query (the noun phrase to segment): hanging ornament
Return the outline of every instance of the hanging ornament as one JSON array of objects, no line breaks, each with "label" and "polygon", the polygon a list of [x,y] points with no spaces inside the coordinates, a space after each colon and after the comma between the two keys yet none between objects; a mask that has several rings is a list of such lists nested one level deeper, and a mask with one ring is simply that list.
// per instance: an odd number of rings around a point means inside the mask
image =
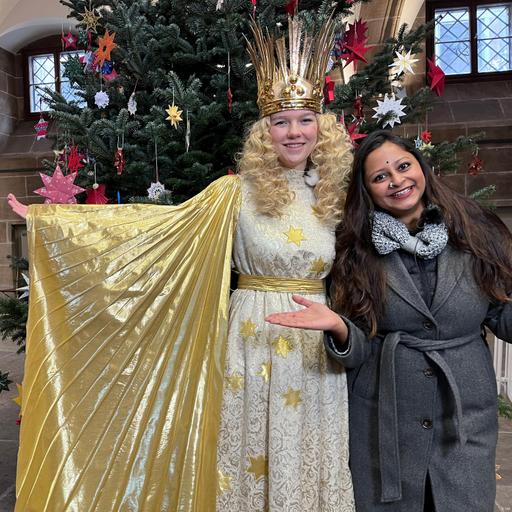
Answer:
[{"label": "hanging ornament", "polygon": [[64,176],[59,165],[58,164],[52,176],[49,176],[43,173],[39,173],[43,182],[44,186],[33,192],[46,198],[44,203],[63,204],[71,204],[77,202],[75,195],[85,191],[84,189],[74,184],[74,182],[77,176],[77,173],[69,173],[68,175]]},{"label": "hanging ornament", "polygon": [[388,66],[392,68],[391,72],[398,76],[403,73],[408,72],[414,75],[414,71],[412,65],[418,61],[419,59],[412,58],[410,49],[407,53],[404,48],[401,52],[395,51],[396,57],[393,62],[393,63]]},{"label": "hanging ornament", "polygon": [[333,101],[334,99],[334,93],[335,83],[330,76],[326,76],[323,90],[324,100],[325,105],[327,105]]},{"label": "hanging ornament", "polygon": [[251,0],[252,6],[253,4],[252,16],[255,17],[256,15],[257,0]]},{"label": "hanging ornament", "polygon": [[353,117],[357,120],[364,120],[364,114],[363,110],[364,106],[363,103],[362,96],[358,95],[355,99],[354,101],[353,108]]},{"label": "hanging ornament", "polygon": [[433,150],[435,146],[430,142],[426,143],[423,143],[419,149],[424,156],[428,158],[429,157],[431,156],[432,150]]},{"label": "hanging ornament", "polygon": [[287,4],[286,5],[286,11],[289,16],[294,16],[296,13],[298,5],[298,0],[289,0]]},{"label": "hanging ornament", "polygon": [[370,46],[366,46],[368,40],[367,33],[367,22],[360,20],[356,20],[354,24],[349,24],[349,28],[343,35],[341,42],[341,59],[345,60],[345,66],[353,62],[356,67],[359,60],[367,63],[367,60],[364,55],[370,48]]},{"label": "hanging ornament", "polygon": [[191,128],[189,114],[187,109],[186,114],[186,125],[185,142],[186,152],[190,151],[189,150],[190,144]]},{"label": "hanging ornament", "polygon": [[234,169],[229,168],[227,174],[229,175],[233,175],[237,174],[232,170]]},{"label": "hanging ornament", "polygon": [[419,135],[414,141],[416,150],[417,149],[421,149],[424,143],[420,137]]},{"label": "hanging ornament", "polygon": [[421,140],[425,143],[430,143],[432,138],[432,134],[430,131],[426,130],[423,130],[421,134]]},{"label": "hanging ornament", "polygon": [[109,97],[108,95],[105,91],[101,90],[95,94],[95,104],[100,108],[105,108],[108,106],[109,102]]},{"label": "hanging ornament", "polygon": [[77,49],[77,47],[78,37],[72,34],[70,30],[65,36],[62,32],[61,38],[62,44],[64,49],[69,50],[73,50]]},{"label": "hanging ornament", "polygon": [[430,84],[429,84],[431,89],[437,96],[441,96],[444,90],[445,82],[445,74],[440,67],[435,64],[434,58],[431,59],[427,58],[429,70],[427,74]]},{"label": "hanging ornament", "polygon": [[122,147],[118,147],[115,153],[114,160],[114,165],[117,171],[117,174],[120,175],[122,174],[126,166],[126,163],[124,155],[124,150]]},{"label": "hanging ornament", "polygon": [[85,24],[86,30],[89,31],[96,32],[97,26],[101,17],[95,13],[94,9],[91,9],[91,4],[89,4],[89,9],[85,8],[84,13],[81,13],[82,23]]},{"label": "hanging ornament", "polygon": [[79,61],[84,65],[84,72],[89,71],[95,71],[95,65],[96,57],[93,51],[89,50],[88,49],[83,56],[79,57]]},{"label": "hanging ornament", "polygon": [[106,60],[101,67],[101,73],[104,79],[108,81],[111,81],[117,77],[118,75],[114,68],[113,63],[112,61]]},{"label": "hanging ornament", "polygon": [[377,100],[378,106],[373,108],[376,113],[371,117],[380,120],[385,119],[382,126],[384,129],[388,124],[391,128],[396,124],[400,124],[401,122],[400,118],[406,115],[403,111],[406,105],[402,105],[402,98],[397,99],[393,93],[389,95],[386,93],[383,101]]},{"label": "hanging ornament", "polygon": [[471,162],[468,165],[468,173],[473,176],[479,175],[483,170],[484,161],[478,156],[478,150],[476,150],[473,154]]},{"label": "hanging ornament", "polygon": [[130,96],[127,107],[128,111],[131,115],[135,115],[135,114],[137,110],[137,102],[135,96],[135,92],[133,92]]},{"label": "hanging ornament", "polygon": [[21,272],[21,274],[25,283],[25,285],[16,289],[16,291],[21,292],[23,292],[19,295],[18,299],[28,298],[29,296],[29,276],[23,272]]},{"label": "hanging ornament", "polygon": [[175,128],[177,129],[178,123],[182,121],[182,119],[181,115],[183,111],[178,109],[178,108],[174,103],[174,98],[173,101],[172,105],[169,105],[167,110],[166,108],[166,112],[169,116],[165,119],[169,121],[170,121],[171,125]]},{"label": "hanging ornament", "polygon": [[102,184],[94,183],[90,189],[89,187],[86,191],[87,196],[85,202],[87,204],[104,204],[108,203],[108,199],[106,196],[106,185]]},{"label": "hanging ornament", "polygon": [[117,45],[114,40],[116,33],[109,34],[107,29],[103,37],[99,37],[98,42],[99,48],[95,51],[96,59],[101,67],[106,60],[110,60],[110,56],[111,52]]},{"label": "hanging ornament", "polygon": [[41,112],[39,121],[34,125],[34,129],[36,130],[36,140],[40,140],[46,138],[48,131],[49,122],[45,120]]},{"label": "hanging ornament", "polygon": [[216,10],[220,10],[223,6],[224,2],[224,0],[218,0],[216,6]]},{"label": "hanging ornament", "polygon": [[359,133],[360,123],[356,122],[358,121],[352,121],[347,127],[347,131],[351,139],[352,143],[355,148],[358,144],[358,140],[362,139],[368,136],[369,135],[365,134]]},{"label": "hanging ornament", "polygon": [[150,187],[147,189],[149,198],[154,200],[158,198],[160,194],[166,191],[165,186],[158,181],[154,183],[152,182]]},{"label": "hanging ornament", "polygon": [[68,170],[76,174],[80,169],[84,167],[84,164],[82,163],[83,155],[78,150],[78,146],[72,145],[70,149],[68,159],[67,166]]}]

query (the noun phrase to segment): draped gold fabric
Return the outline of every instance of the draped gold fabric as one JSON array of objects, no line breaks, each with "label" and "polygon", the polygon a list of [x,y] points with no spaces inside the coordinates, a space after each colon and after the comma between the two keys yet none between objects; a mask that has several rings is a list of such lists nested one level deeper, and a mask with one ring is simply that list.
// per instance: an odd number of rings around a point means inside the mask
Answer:
[{"label": "draped gold fabric", "polygon": [[118,206],[39,205],[30,207],[28,215],[31,286],[26,366],[23,392],[21,440],[18,464],[16,512],[214,511],[216,492],[216,443],[221,403],[224,356],[227,331],[230,262],[234,231],[240,204],[239,178],[223,177],[181,206],[124,205]]}]

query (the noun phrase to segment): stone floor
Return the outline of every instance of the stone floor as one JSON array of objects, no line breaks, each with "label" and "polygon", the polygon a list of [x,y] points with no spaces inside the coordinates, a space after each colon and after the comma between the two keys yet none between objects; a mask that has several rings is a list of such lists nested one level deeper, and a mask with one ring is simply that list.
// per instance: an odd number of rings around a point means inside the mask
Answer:
[{"label": "stone floor", "polygon": [[[16,423],[19,407],[11,400],[17,396],[16,385],[11,385],[11,391],[0,393],[0,512],[13,512],[15,500],[15,473],[18,431],[19,427]],[[512,421],[500,419],[500,429],[497,453],[497,495],[495,512],[512,512]],[[16,348],[14,344],[0,341],[0,370],[9,372],[9,378],[15,382],[20,382],[22,375],[23,356],[16,353]]]}]

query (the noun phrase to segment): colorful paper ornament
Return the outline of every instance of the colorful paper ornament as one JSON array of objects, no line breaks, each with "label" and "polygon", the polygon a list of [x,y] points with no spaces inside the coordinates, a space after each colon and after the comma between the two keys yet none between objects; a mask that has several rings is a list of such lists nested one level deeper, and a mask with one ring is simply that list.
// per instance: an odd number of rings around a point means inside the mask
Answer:
[{"label": "colorful paper ornament", "polygon": [[473,154],[471,162],[468,165],[468,173],[473,176],[478,176],[483,170],[484,161],[478,156],[478,152],[473,153]]},{"label": "colorful paper ornament", "polygon": [[324,89],[323,87],[324,101],[325,105],[327,105],[333,101],[335,96],[334,93],[335,83],[330,76],[326,76],[325,80]]},{"label": "colorful paper ornament", "polygon": [[429,80],[429,84],[431,89],[437,96],[441,96],[444,90],[445,82],[445,74],[441,68],[435,64],[434,58],[431,59],[427,58],[428,65],[429,69],[427,75]]},{"label": "colorful paper ornament", "polygon": [[252,14],[254,18],[256,14],[257,3],[257,0],[251,0],[251,2],[253,6],[253,10]]},{"label": "colorful paper ornament", "polygon": [[117,175],[121,175],[123,172],[126,166],[126,162],[124,154],[124,150],[122,147],[118,147],[115,153],[114,158],[114,167],[115,167],[117,171]]},{"label": "colorful paper ornament", "polygon": [[67,49],[72,50],[77,49],[77,47],[78,37],[72,34],[70,30],[66,35],[62,34],[61,37],[62,44],[64,49]]},{"label": "colorful paper ornament", "polygon": [[98,44],[99,48],[95,52],[96,57],[98,62],[101,67],[106,60],[110,60],[110,56],[111,52],[117,45],[114,41],[116,34],[114,31],[111,35],[106,29],[104,36],[98,39]]},{"label": "colorful paper ornament", "polygon": [[434,145],[430,142],[426,143],[423,143],[419,149],[425,156],[429,157],[431,153],[434,148]]},{"label": "colorful paper ornament", "polygon": [[74,182],[77,176],[77,173],[69,173],[68,175],[64,176],[59,165],[58,164],[52,176],[49,176],[43,173],[39,173],[43,182],[44,186],[33,192],[46,198],[44,203],[63,204],[72,204],[77,202],[75,195],[85,191],[86,190],[74,184]]},{"label": "colorful paper ornament", "polygon": [[165,119],[169,121],[170,121],[171,125],[175,128],[177,129],[178,123],[182,121],[182,119],[181,115],[183,111],[178,109],[178,108],[174,103],[174,99],[172,105],[169,105],[167,110],[166,108],[166,112],[169,116]]},{"label": "colorful paper ornament", "polygon": [[165,186],[158,181],[154,183],[152,182],[150,187],[147,189],[148,193],[148,197],[151,199],[157,199],[161,193],[165,192]]},{"label": "colorful paper ornament", "polygon": [[102,91],[98,91],[95,95],[95,104],[100,108],[105,108],[108,106],[109,102],[109,97],[107,93],[105,91],[101,90]]},{"label": "colorful paper ornament", "polygon": [[368,40],[367,33],[367,23],[362,20],[356,20],[354,24],[349,24],[348,29],[344,34],[341,43],[341,59],[345,60],[345,66],[353,62],[356,67],[358,61],[368,62],[364,55],[370,48],[370,46],[365,46]]},{"label": "colorful paper ornament", "polygon": [[45,120],[42,114],[41,114],[40,118],[36,124],[35,123],[34,128],[36,131],[36,140],[40,140],[47,137],[49,122]]},{"label": "colorful paper ornament", "polygon": [[137,103],[135,95],[135,92],[133,92],[130,96],[127,107],[128,111],[131,115],[135,115],[135,114],[137,110]]},{"label": "colorful paper ornament", "polygon": [[16,291],[21,292],[23,292],[19,295],[18,299],[28,298],[29,296],[29,292],[30,282],[28,274],[21,272],[21,274],[25,283],[25,285],[16,289]]},{"label": "colorful paper ornament", "polygon": [[95,67],[96,57],[94,52],[90,50],[87,50],[83,56],[79,57],[79,61],[84,65],[84,72],[87,71],[95,71]]},{"label": "colorful paper ornament", "polygon": [[376,113],[371,117],[380,120],[385,119],[382,126],[384,129],[388,124],[391,128],[396,124],[400,124],[401,122],[400,118],[406,115],[403,111],[406,105],[402,105],[402,98],[397,99],[394,93],[389,95],[385,93],[383,101],[377,100],[377,107],[373,107],[373,109]]},{"label": "colorful paper ornament", "polygon": [[106,185],[102,184],[94,183],[92,187],[87,189],[86,192],[87,196],[85,202],[87,204],[105,204],[109,201],[105,194],[106,194]]},{"label": "colorful paper ornament", "polygon": [[414,141],[416,150],[417,149],[421,149],[424,143],[420,136],[418,136]]},{"label": "colorful paper ornament", "polygon": [[407,53],[405,49],[400,52],[395,50],[396,57],[393,62],[389,66],[394,74],[398,76],[403,73],[408,72],[414,75],[414,71],[412,67],[419,59],[412,58],[410,49]]},{"label": "colorful paper ornament", "polygon": [[431,142],[432,137],[432,133],[430,131],[426,130],[423,130],[421,134],[421,139],[424,143],[428,143]]},{"label": "colorful paper ornament", "polygon": [[89,31],[96,32],[97,26],[101,17],[95,13],[94,9],[89,9],[85,8],[85,11],[81,15],[82,20],[80,21],[86,26],[86,30]]},{"label": "colorful paper ornament", "polygon": [[72,145],[70,149],[68,159],[67,166],[68,170],[76,174],[80,169],[84,167],[84,165],[81,160],[83,159],[83,155],[78,150],[77,146]]},{"label": "colorful paper ornament", "polygon": [[365,134],[359,133],[359,130],[361,123],[356,121],[351,122],[347,127],[347,131],[351,139],[352,143],[355,148],[358,144],[358,140],[362,139],[368,136],[369,135]]}]

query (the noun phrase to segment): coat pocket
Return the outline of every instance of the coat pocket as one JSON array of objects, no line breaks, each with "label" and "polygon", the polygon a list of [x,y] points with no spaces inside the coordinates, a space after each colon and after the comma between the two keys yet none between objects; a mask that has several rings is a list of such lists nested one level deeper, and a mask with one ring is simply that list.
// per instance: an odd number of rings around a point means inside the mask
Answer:
[{"label": "coat pocket", "polygon": [[351,370],[348,374],[349,391],[355,395],[365,398],[373,398],[378,396],[379,369],[380,355],[380,350],[369,358],[360,366]]}]

